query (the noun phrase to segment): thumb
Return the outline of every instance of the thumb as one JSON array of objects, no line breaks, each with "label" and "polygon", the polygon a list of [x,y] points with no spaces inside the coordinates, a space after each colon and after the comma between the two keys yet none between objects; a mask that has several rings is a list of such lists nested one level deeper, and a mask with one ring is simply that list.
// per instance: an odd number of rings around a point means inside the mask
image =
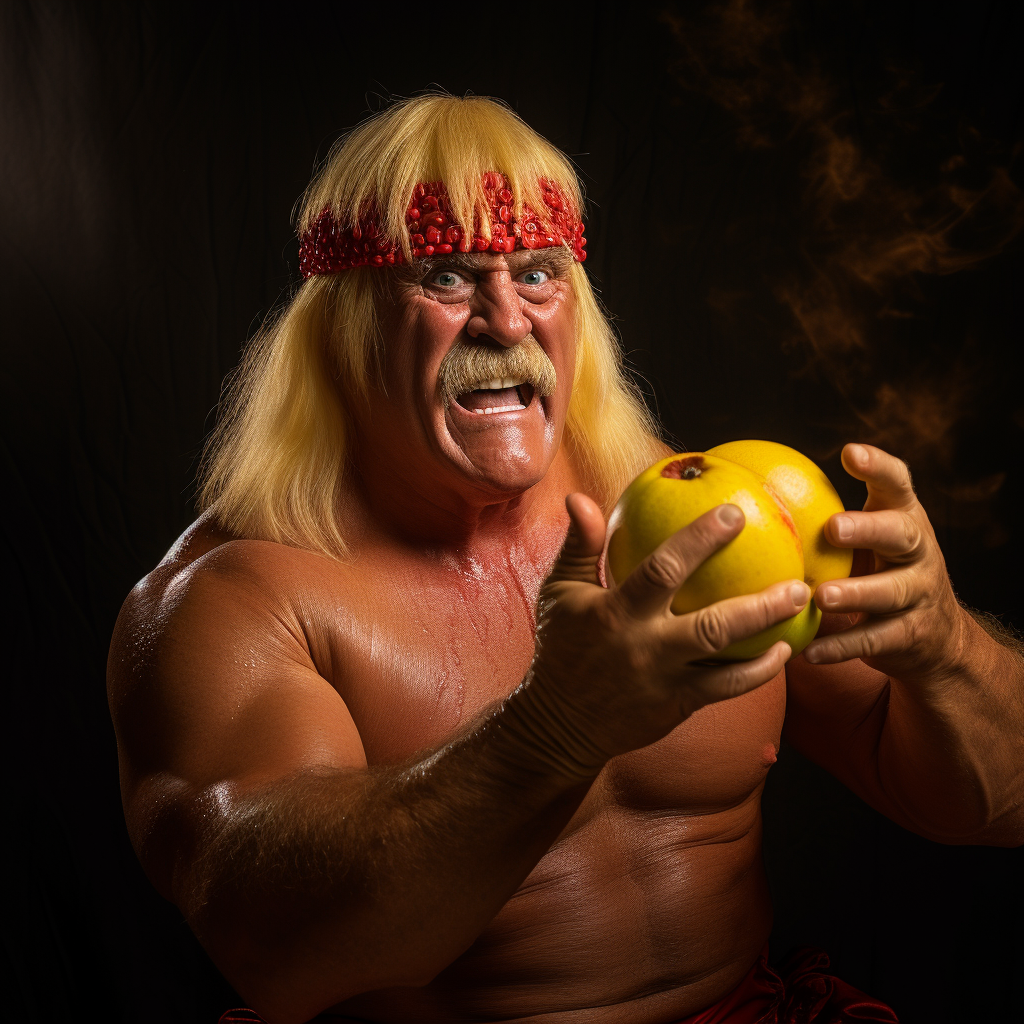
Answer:
[{"label": "thumb", "polygon": [[566,508],[570,518],[570,525],[564,544],[548,578],[548,582],[561,581],[576,581],[601,585],[597,568],[604,546],[606,527],[602,511],[592,499],[577,491],[566,498]]}]

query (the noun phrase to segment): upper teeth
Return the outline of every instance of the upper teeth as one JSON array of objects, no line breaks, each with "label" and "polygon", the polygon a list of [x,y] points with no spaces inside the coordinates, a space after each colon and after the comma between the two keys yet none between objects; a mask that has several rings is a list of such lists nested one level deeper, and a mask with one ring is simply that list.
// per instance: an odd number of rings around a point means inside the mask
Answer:
[{"label": "upper teeth", "polygon": [[525,379],[517,378],[504,378],[500,379],[495,379],[488,381],[482,382],[477,385],[477,390],[495,390],[512,388],[517,387],[525,382]]}]

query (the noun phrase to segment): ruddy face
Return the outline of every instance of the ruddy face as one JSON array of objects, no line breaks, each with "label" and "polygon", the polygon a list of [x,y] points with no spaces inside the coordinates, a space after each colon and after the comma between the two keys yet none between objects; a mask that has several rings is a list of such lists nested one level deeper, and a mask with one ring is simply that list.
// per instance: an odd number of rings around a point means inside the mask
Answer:
[{"label": "ruddy face", "polygon": [[384,357],[383,390],[373,395],[371,428],[362,439],[401,476],[416,477],[419,485],[440,493],[449,488],[469,500],[502,501],[523,492],[544,478],[561,441],[575,364],[575,311],[568,269],[571,257],[559,248],[498,254],[476,254],[431,261],[420,278],[396,281],[393,304],[383,318]]}]

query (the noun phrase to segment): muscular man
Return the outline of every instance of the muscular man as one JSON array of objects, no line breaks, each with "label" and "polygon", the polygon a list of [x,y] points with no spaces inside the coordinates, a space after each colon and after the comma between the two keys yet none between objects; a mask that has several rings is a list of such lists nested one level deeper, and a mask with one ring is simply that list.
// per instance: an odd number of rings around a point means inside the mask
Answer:
[{"label": "muscular man", "polygon": [[158,890],[177,904],[225,977],[272,1024],[297,1024],[320,1013],[371,1022],[527,1021],[665,1024],[717,1005],[713,1020],[776,1020],[779,996],[753,993],[772,916],[760,853],[760,792],[782,735],[894,821],[938,842],[1008,844],[1024,842],[1021,663],[956,603],[934,535],[901,462],[867,445],[847,445],[843,465],[869,489],[865,511],[834,517],[827,528],[835,545],[874,550],[875,573],[822,585],[814,596],[828,614],[825,633],[796,661],[781,641],[754,662],[708,666],[707,655],[795,613],[811,596],[801,580],[675,617],[669,600],[690,571],[744,528],[740,510],[722,505],[670,539],[617,590],[601,582],[606,515],[629,478],[666,451],[620,370],[614,342],[586,280],[578,182],[565,158],[494,101],[431,96],[396,105],[349,136],[308,191],[301,225],[304,283],[279,321],[259,338],[236,379],[208,461],[204,514],[126,601],[113,642],[108,673],[127,820],[137,852]]}]

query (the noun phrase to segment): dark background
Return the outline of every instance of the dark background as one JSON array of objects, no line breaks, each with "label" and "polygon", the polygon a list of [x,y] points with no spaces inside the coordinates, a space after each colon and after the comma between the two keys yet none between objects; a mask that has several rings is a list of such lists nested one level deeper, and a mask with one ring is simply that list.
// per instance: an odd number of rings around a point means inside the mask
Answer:
[{"label": "dark background", "polygon": [[[106,651],[119,603],[193,517],[194,473],[223,379],[259,323],[298,283],[289,211],[332,141],[392,94],[410,94],[431,84],[500,97],[577,161],[590,198],[588,268],[618,326],[632,365],[675,441],[696,450],[745,435],[789,442],[823,463],[851,508],[862,500],[861,486],[844,480],[836,456],[844,440],[871,440],[908,459],[964,601],[1022,625],[1015,515],[1021,496],[1022,397],[1009,361],[1021,342],[1021,6],[1004,1],[780,3],[529,5],[96,4],[7,2],[0,7],[0,280],[3,301],[4,553],[11,602],[5,647],[7,867],[3,999],[10,1020],[51,1021],[90,1007],[108,1021],[211,1022],[233,999],[176,913],[148,887],[126,839],[117,792],[116,754],[102,686]],[[777,906],[773,958],[800,942],[826,947],[842,977],[891,1002],[908,1024],[1014,1021],[1022,1003],[1021,851],[943,847],[907,834],[785,747],[766,789],[766,857]]]}]

